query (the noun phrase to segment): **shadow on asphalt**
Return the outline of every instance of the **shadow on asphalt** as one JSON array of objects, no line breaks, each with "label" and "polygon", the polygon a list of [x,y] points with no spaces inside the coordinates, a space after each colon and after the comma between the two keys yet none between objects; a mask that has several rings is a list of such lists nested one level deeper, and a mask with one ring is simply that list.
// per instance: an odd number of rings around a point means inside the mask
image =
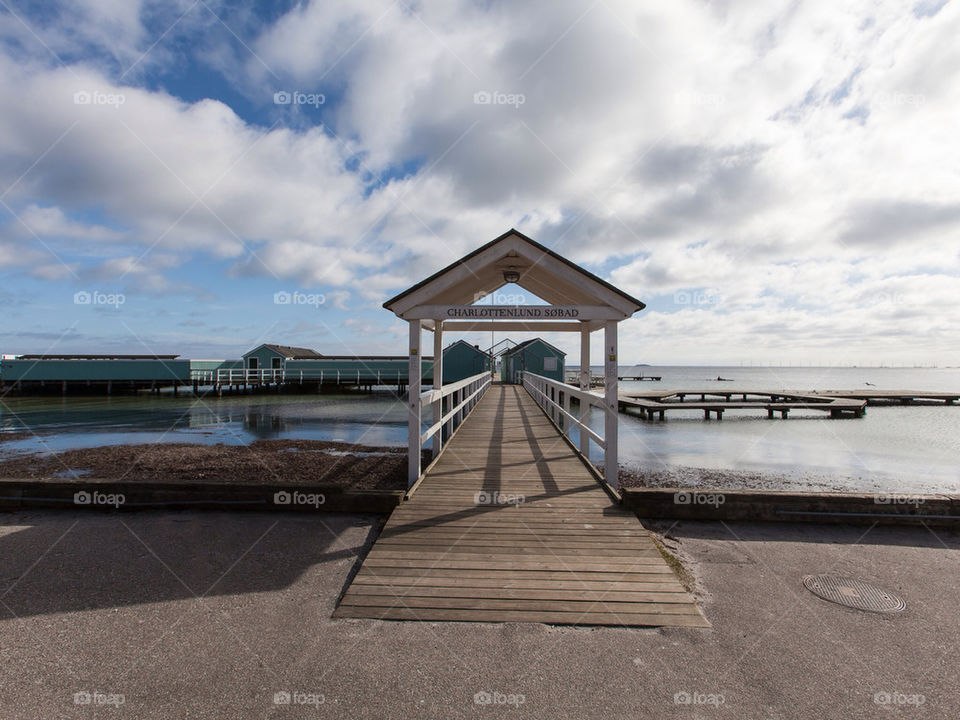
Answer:
[{"label": "shadow on asphalt", "polygon": [[646,519],[639,515],[644,527],[681,539],[696,539],[753,542],[790,542],[809,543],[879,545],[945,549],[960,549],[960,533],[957,529],[932,526],[905,526],[861,524],[832,524],[731,521],[709,521]]},{"label": "shadow on asphalt", "polygon": [[[314,567],[344,575],[355,573],[377,533],[378,516],[326,514],[319,516],[255,513],[180,512],[114,514],[91,512],[48,512],[0,513],[0,619],[219,596],[269,592],[290,586],[305,572]],[[352,563],[350,573],[344,573],[342,563]],[[349,542],[341,537],[349,532]]]}]

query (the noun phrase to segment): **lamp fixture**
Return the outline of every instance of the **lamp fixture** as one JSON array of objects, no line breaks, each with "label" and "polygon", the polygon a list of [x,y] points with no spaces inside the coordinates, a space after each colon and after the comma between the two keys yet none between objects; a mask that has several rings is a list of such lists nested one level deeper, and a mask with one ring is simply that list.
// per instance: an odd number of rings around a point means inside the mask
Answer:
[{"label": "lamp fixture", "polygon": [[520,274],[513,265],[509,267],[509,268],[503,271],[503,278],[506,283],[514,283],[518,282],[520,278]]}]

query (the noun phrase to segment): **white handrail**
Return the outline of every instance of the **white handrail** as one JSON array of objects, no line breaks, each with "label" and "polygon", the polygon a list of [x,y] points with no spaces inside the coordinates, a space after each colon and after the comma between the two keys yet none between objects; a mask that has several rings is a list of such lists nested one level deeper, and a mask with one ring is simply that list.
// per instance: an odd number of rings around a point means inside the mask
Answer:
[{"label": "white handrail", "polygon": [[[438,402],[444,398],[461,391],[461,400],[440,418],[435,417],[433,423],[420,437],[421,445],[436,434],[446,424],[461,412],[465,415],[479,400],[491,383],[491,373],[487,371],[459,381],[446,385],[438,389],[425,392],[420,394],[421,404]],[[444,443],[441,433],[441,449]]]},{"label": "white handrail", "polygon": [[[581,402],[593,407],[605,408],[604,397],[591,392],[581,390],[543,376],[523,371],[523,384],[533,398],[559,427],[569,439],[572,426],[577,426],[582,434],[593,440],[600,448],[606,451],[605,439],[588,426],[588,413],[582,413],[583,421],[569,411],[569,399],[574,396]],[[560,393],[564,394],[562,403],[550,396],[551,393],[558,397]],[[561,417],[565,422],[560,422]]]}]

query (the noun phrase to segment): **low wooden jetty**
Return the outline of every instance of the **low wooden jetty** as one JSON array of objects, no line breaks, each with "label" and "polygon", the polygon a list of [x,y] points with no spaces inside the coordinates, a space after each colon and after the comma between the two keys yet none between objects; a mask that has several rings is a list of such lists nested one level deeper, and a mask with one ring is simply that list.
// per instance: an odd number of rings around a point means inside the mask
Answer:
[{"label": "low wooden jetty", "polygon": [[522,386],[493,384],[406,501],[391,516],[334,613],[335,617],[430,621],[539,622],[562,624],[709,627],[709,623],[680,583],[651,538],[633,514],[624,510],[598,483],[579,456]]},{"label": "low wooden jetty", "polygon": [[[703,410],[705,420],[714,415],[719,421],[727,409],[759,409],[766,410],[768,418],[773,418],[777,412],[783,418],[787,418],[791,410],[815,410],[830,413],[830,417],[863,417],[867,403],[866,399],[814,393],[774,391],[733,390],[713,391],[691,390],[675,390],[671,391],[635,392],[622,392],[617,395],[620,411],[637,410],[644,419],[652,420],[656,417],[663,421],[667,411],[686,410]],[[690,396],[700,399],[687,400]]]},{"label": "low wooden jetty", "polygon": [[[617,381],[641,381],[658,382],[662,380],[662,376],[631,375],[617,376]],[[591,387],[601,387],[606,383],[603,375],[595,375],[590,377],[590,383]],[[565,383],[574,387],[579,387],[579,376],[574,373],[568,373],[565,379]]]},{"label": "low wooden jetty", "polygon": [[853,390],[837,390],[817,392],[818,395],[833,397],[865,400],[868,405],[913,404],[925,404],[941,402],[951,406],[960,400],[960,393],[949,393],[922,391],[894,390],[874,390],[869,391]]}]

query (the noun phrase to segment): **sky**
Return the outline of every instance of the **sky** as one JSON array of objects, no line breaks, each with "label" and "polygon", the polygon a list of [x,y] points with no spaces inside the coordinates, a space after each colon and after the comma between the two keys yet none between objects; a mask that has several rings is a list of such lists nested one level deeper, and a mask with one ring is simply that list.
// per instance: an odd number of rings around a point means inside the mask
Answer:
[{"label": "sky", "polygon": [[[513,227],[648,303],[645,310],[620,325],[620,362],[661,364],[960,364],[960,1],[673,1],[342,0],[242,3],[213,0],[71,0],[67,2],[0,1],[0,349],[3,353],[108,352],[180,354],[185,357],[232,358],[264,341],[306,346],[327,354],[406,353],[406,325],[381,306],[397,293]],[[559,334],[547,338],[578,359],[578,337]],[[464,336],[486,348],[491,335]]]}]

